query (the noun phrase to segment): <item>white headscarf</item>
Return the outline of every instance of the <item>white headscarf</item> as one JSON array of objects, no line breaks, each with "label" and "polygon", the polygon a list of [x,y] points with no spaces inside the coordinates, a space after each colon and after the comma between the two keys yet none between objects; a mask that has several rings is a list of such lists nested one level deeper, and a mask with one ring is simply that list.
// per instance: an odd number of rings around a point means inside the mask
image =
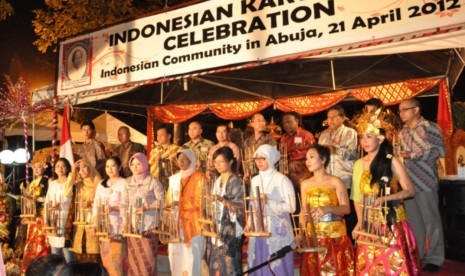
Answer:
[{"label": "white headscarf", "polygon": [[176,154],[177,159],[181,153],[187,157],[191,162],[189,166],[186,170],[180,170],[181,178],[185,178],[190,176],[196,171],[197,163],[197,159],[195,154],[192,150],[188,149],[183,149]]},{"label": "white headscarf", "polygon": [[254,154],[254,158],[258,155],[259,155],[265,158],[268,164],[268,169],[265,171],[259,171],[260,174],[266,174],[270,173],[275,170],[276,170],[274,165],[280,160],[281,156],[280,152],[275,148],[277,147],[267,144],[263,144],[258,148]]}]

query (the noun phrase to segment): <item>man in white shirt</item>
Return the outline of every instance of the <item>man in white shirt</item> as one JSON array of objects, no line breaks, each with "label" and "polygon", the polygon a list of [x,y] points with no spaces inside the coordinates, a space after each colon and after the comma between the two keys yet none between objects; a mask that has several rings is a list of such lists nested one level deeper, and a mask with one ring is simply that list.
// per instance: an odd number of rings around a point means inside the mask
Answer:
[{"label": "man in white shirt", "polygon": [[[349,194],[350,194],[351,184],[352,180],[353,166],[358,156],[358,146],[357,133],[355,130],[344,125],[345,115],[344,109],[341,106],[337,105],[328,109],[327,114],[328,127],[320,136],[318,142],[320,144],[330,148],[330,163],[327,169],[329,174],[339,177],[345,184]],[[351,213],[345,217],[348,236],[351,237],[352,230],[355,226],[356,222],[355,210],[353,205],[353,201],[351,201]]]}]

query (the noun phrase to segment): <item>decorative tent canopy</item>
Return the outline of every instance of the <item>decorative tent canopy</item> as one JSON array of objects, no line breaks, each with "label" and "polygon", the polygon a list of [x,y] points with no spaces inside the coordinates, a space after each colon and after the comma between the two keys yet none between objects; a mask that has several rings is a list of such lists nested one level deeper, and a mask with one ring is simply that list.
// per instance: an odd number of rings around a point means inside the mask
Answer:
[{"label": "decorative tent canopy", "polygon": [[228,71],[220,71],[210,74],[189,77],[183,80],[176,80],[139,87],[125,93],[109,98],[82,104],[79,106],[119,111],[129,110],[143,114],[146,108],[158,105],[172,105],[224,103],[269,100],[273,101],[284,98],[324,94],[364,87],[401,82],[412,79],[431,78],[441,78],[446,76],[450,70],[451,62],[458,59],[454,50],[438,50],[432,51],[375,56],[364,56],[329,59],[304,59]]},{"label": "decorative tent canopy", "polygon": [[[53,119],[53,113],[49,110],[42,112],[35,115],[35,119],[28,119],[27,121],[28,127],[31,131],[27,135],[33,135],[32,128],[33,122],[35,126],[34,137],[36,141],[52,141]],[[74,142],[84,142],[84,137],[81,132],[79,124],[73,121],[70,121],[70,131]],[[17,123],[14,127],[6,129],[5,136],[24,135],[23,125]],[[59,126],[58,130],[58,137],[62,136],[61,135],[61,129],[63,117],[64,116],[58,115],[57,125]]]},{"label": "decorative tent canopy", "polygon": [[97,134],[96,138],[109,144],[115,145],[119,145],[120,143],[118,139],[118,129],[123,126],[128,127],[130,131],[131,135],[131,141],[139,143],[146,145],[147,143],[147,137],[135,129],[123,122],[106,112],[105,113],[92,120],[95,126]]}]

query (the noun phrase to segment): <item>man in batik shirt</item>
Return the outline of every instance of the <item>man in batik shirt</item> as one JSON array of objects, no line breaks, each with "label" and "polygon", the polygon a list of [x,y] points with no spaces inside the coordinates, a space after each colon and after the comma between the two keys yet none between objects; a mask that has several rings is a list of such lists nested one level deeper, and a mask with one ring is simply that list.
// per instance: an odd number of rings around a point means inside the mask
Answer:
[{"label": "man in batik shirt", "polygon": [[162,126],[157,129],[156,135],[157,145],[151,150],[149,164],[150,162],[150,169],[151,175],[159,179],[166,189],[168,186],[168,178],[173,174],[179,169],[177,163],[176,157],[176,153],[181,150],[180,146],[171,143],[171,139],[172,135],[167,126]]},{"label": "man in batik shirt", "polygon": [[[439,186],[438,173],[436,162],[438,158],[444,157],[445,153],[443,137],[440,129],[435,123],[425,120],[421,115],[421,110],[419,102],[415,99],[411,99],[400,102],[399,111],[402,122],[405,124],[400,134],[402,150],[400,152],[401,157],[403,157],[404,164],[415,188],[415,197],[404,201],[407,214],[408,220],[414,231],[419,251],[420,260],[427,265],[423,269],[424,272],[433,272],[438,270],[444,261],[445,253],[444,239],[441,218],[438,206],[439,206],[438,190]],[[426,236],[428,239],[429,249],[426,251]]]},{"label": "man in batik shirt", "polygon": [[145,149],[143,145],[139,143],[132,142],[130,139],[131,135],[129,128],[125,126],[123,126],[118,129],[118,139],[122,145],[117,146],[114,151],[113,155],[118,156],[122,163],[122,177],[126,178],[132,175],[128,164],[129,160],[135,153],[140,152],[145,154]]},{"label": "man in batik shirt", "polygon": [[82,145],[78,153],[81,158],[89,161],[90,165],[97,169],[97,170],[101,175],[105,175],[105,163],[106,159],[105,148],[102,142],[95,139],[95,133],[96,135],[95,126],[91,121],[86,121],[81,124],[81,131],[86,141]]},{"label": "man in batik shirt", "polygon": [[242,168],[244,172],[244,181],[251,181],[249,180],[259,172],[253,160],[253,155],[260,145],[269,144],[273,146],[277,146],[277,140],[271,136],[270,136],[266,128],[267,123],[263,115],[259,113],[254,113],[256,114],[252,115],[249,121],[249,125],[253,130],[253,134],[247,138],[244,142],[243,147],[243,156],[240,156],[246,161],[242,164]]},{"label": "man in batik shirt", "polygon": [[202,135],[203,130],[199,122],[194,121],[189,124],[188,133],[190,140],[183,145],[183,148],[190,149],[195,152],[197,159],[197,166],[198,170],[204,173],[206,172],[207,164],[208,154],[210,150],[214,145],[212,141],[203,138]]},{"label": "man in batik shirt", "polygon": [[269,144],[275,146],[277,145],[277,141],[273,137],[269,136],[266,130],[266,121],[263,115],[259,113],[255,113],[250,119],[249,123],[250,127],[252,127],[254,132],[251,136],[246,139],[244,144],[244,148],[248,148],[254,152],[260,145],[265,144]]}]

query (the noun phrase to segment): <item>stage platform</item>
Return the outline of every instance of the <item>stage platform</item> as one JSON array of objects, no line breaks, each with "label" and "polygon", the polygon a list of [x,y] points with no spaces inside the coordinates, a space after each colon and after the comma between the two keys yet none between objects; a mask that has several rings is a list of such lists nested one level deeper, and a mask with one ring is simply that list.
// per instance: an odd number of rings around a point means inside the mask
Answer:
[{"label": "stage platform", "polygon": [[[438,271],[433,273],[422,273],[422,275],[449,276],[465,275],[465,262],[457,260],[453,260],[447,259],[444,263],[442,268]],[[166,246],[159,246],[157,261],[158,275],[161,276],[166,276],[171,275],[169,267],[168,255]],[[295,253],[295,270],[294,275],[299,275],[300,269],[300,261],[301,259],[299,254]],[[246,264],[244,264],[244,269],[246,269]],[[246,260],[244,258],[244,263]]]}]

